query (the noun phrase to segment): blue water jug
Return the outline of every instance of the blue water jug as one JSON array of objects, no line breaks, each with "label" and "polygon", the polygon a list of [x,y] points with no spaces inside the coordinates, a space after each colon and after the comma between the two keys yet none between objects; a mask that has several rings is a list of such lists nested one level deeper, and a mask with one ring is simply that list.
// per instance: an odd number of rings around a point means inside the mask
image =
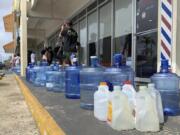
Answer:
[{"label": "blue water jug", "polygon": [[42,86],[43,88],[46,84],[46,73],[45,75],[46,71],[48,71],[52,69],[48,66],[47,65],[47,64],[44,65],[43,63],[43,65],[35,67],[34,68],[34,77],[35,75],[34,85],[38,87]]},{"label": "blue water jug", "polygon": [[47,71],[46,74],[46,87],[48,91],[59,92],[64,92],[65,88],[65,73],[63,69],[55,70],[55,69],[52,71]]},{"label": "blue water jug", "polygon": [[151,81],[154,83],[157,90],[160,91],[162,99],[163,107],[165,115],[171,116],[172,115],[179,115],[180,113],[180,95],[179,84],[180,78],[175,74],[170,72],[169,69],[169,65],[167,60],[162,60],[161,64],[161,68],[160,72],[155,74],[151,77]]},{"label": "blue water jug", "polygon": [[98,88],[99,83],[103,81],[104,80],[103,76],[104,70],[104,68],[100,67],[98,58],[96,57],[98,56],[91,56],[91,67],[87,67],[82,69],[80,72],[80,91],[81,95],[80,104],[81,108],[91,110],[94,108],[94,93]]},{"label": "blue water jug", "polygon": [[26,80],[29,81],[30,81],[30,75],[31,77],[30,71],[33,67],[34,65],[31,63],[27,66],[26,71]]},{"label": "blue water jug", "polygon": [[65,70],[65,94],[66,98],[75,99],[79,99],[80,97],[80,77],[79,73],[80,71],[80,67],[79,67],[77,62],[77,58],[73,58],[73,65],[69,67],[68,66]]},{"label": "blue water jug", "polygon": [[[104,74],[104,79],[105,79],[104,81],[108,83],[112,84],[112,86],[118,86],[118,85],[122,86],[124,82],[128,80],[129,78],[128,74],[126,73],[128,72],[123,72],[125,71],[120,68],[121,64],[121,60],[122,58],[121,54],[115,54],[113,58],[113,67],[109,68],[106,68]],[[109,87],[109,90],[112,91],[112,87]]]}]

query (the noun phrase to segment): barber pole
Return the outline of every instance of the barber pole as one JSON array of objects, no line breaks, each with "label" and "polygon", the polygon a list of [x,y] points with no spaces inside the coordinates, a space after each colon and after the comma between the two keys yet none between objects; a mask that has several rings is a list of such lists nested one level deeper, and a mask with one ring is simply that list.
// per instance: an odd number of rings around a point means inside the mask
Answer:
[{"label": "barber pole", "polygon": [[173,27],[172,29],[173,19],[173,8],[172,4],[173,0],[161,0],[161,59],[165,59],[169,60],[169,64],[171,65],[172,47],[172,37],[173,31],[172,33]]}]

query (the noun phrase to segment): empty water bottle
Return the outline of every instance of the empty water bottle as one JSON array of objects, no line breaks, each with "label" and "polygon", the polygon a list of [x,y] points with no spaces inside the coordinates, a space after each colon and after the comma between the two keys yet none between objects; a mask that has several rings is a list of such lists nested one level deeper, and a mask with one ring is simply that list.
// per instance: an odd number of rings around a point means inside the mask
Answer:
[{"label": "empty water bottle", "polygon": [[[120,68],[121,62],[121,54],[115,54],[113,58],[113,66],[114,67],[105,69],[104,76],[105,81],[112,84],[113,85],[118,85],[122,86],[124,82],[128,80],[128,76],[126,72],[122,72],[124,71]],[[110,89],[111,91],[111,88]]]},{"label": "empty water bottle", "polygon": [[80,67],[78,65],[77,58],[73,58],[73,65],[69,67],[68,66],[65,70],[65,94],[66,98],[77,99],[81,98],[80,97],[80,74],[79,76],[80,72],[79,74],[80,70]]},{"label": "empty water bottle", "polygon": [[158,73],[154,74],[151,78],[152,83],[156,84],[155,85],[155,88],[160,92],[162,99],[163,107],[165,116],[166,115],[180,115],[180,95],[179,84],[180,78],[175,74],[170,72],[169,69],[169,65],[167,60],[162,60],[160,73]]},{"label": "empty water bottle", "polygon": [[65,73],[63,69],[55,70],[55,69],[52,71],[47,71],[46,74],[46,86],[47,90],[55,92],[64,92],[65,88]]},{"label": "empty water bottle", "polygon": [[80,104],[81,108],[88,109],[92,110],[94,106],[94,93],[98,88],[99,83],[104,81],[103,73],[104,69],[101,67],[100,67],[98,58],[96,57],[98,56],[91,56],[91,67],[87,67],[82,69],[80,72],[80,88],[81,96],[81,100]]}]

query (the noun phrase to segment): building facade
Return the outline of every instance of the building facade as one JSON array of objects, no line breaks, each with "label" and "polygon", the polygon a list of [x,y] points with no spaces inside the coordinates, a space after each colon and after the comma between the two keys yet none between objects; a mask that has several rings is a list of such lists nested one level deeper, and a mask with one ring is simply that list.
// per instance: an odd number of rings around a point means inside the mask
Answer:
[{"label": "building facade", "polygon": [[[112,63],[112,56],[116,53],[121,53],[125,56],[129,63],[135,71],[137,81],[148,81],[150,76],[159,71],[160,61],[163,56],[170,60],[170,64],[172,67],[173,72],[179,73],[180,65],[178,58],[180,58],[179,54],[177,53],[179,48],[178,43],[180,43],[178,37],[180,33],[178,25],[180,16],[178,10],[179,10],[180,2],[176,0],[99,0],[78,0],[75,2],[72,0],[62,0],[56,1],[44,0],[30,0],[27,4],[27,15],[28,19],[27,24],[27,38],[36,40],[36,44],[44,43],[45,46],[55,46],[59,32],[60,25],[62,24],[63,20],[68,19],[73,21],[73,28],[77,31],[79,36],[78,39],[81,45],[80,61],[84,64],[88,65],[90,56],[97,55],[100,59],[103,66],[110,66]],[[163,34],[168,39],[164,40]],[[27,44],[30,44],[30,40],[28,40]],[[169,22],[169,26],[167,23],[163,22]]]}]

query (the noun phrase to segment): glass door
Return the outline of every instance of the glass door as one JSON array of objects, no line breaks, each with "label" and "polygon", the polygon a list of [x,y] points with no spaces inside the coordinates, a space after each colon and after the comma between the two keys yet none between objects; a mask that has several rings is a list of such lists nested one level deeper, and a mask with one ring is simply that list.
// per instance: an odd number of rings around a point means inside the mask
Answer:
[{"label": "glass door", "polygon": [[[132,59],[132,41],[133,21],[132,23],[133,17],[133,1],[131,0],[115,0],[115,32],[114,45],[113,52],[116,53],[121,53],[125,56],[126,60],[129,59],[131,61]],[[132,62],[129,63],[128,61],[129,66],[132,66]]]},{"label": "glass door", "polygon": [[157,35],[158,15],[158,1],[156,0],[137,0],[136,7],[136,44],[135,53],[136,65],[135,63],[136,74],[137,78],[138,78],[143,81],[142,78],[148,78],[152,76],[156,71],[157,73]]}]

